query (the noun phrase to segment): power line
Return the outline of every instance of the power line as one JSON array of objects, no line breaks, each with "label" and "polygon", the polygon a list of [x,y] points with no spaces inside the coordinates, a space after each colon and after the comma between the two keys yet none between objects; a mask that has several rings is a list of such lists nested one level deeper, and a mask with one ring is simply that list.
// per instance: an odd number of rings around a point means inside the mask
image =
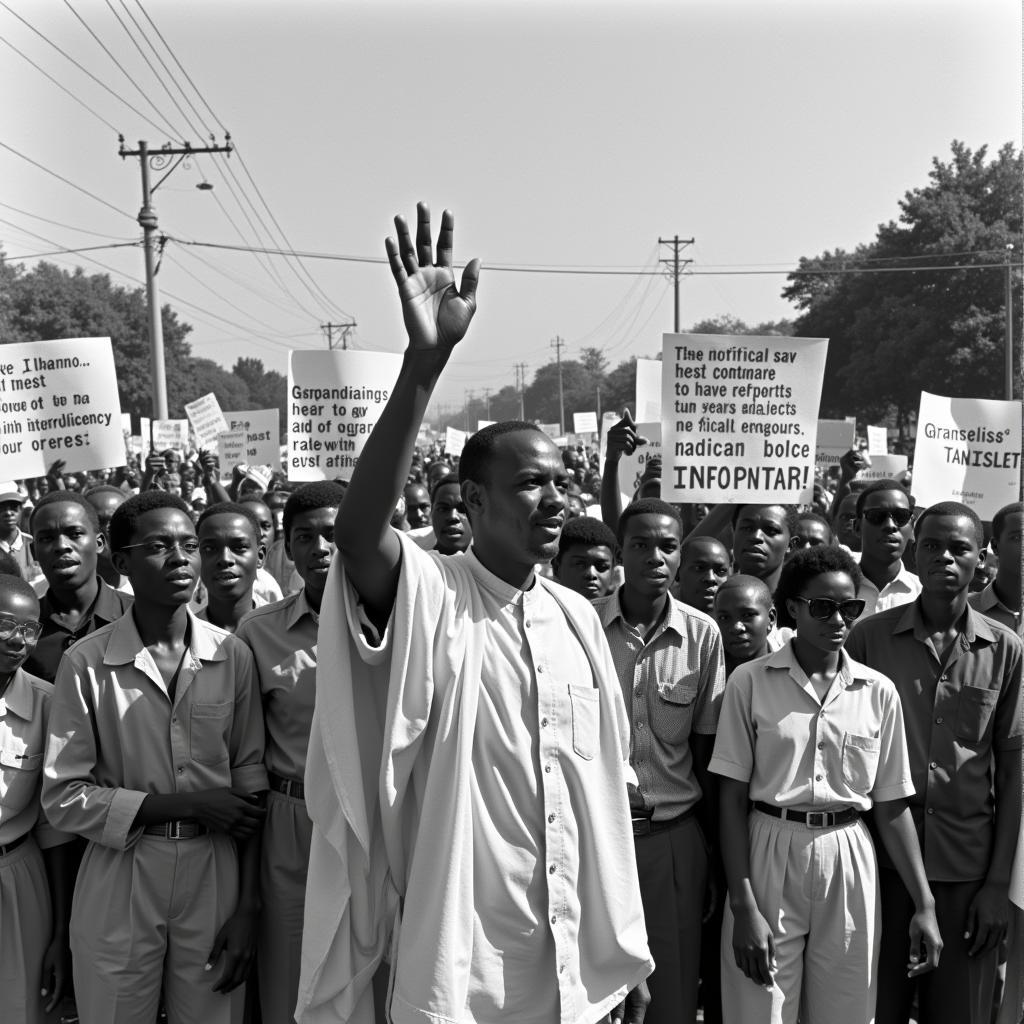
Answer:
[{"label": "power line", "polygon": [[[62,255],[78,254],[95,251],[133,246],[139,246],[139,242],[124,242],[75,248],[58,249],[39,253],[22,254],[15,256],[0,255],[0,260],[8,263],[31,259]],[[0,217],[0,223],[7,224],[19,231],[26,230]]]},{"label": "power line", "polygon": [[111,239],[115,241],[131,242],[133,240],[118,236],[113,236],[108,233],[103,233],[81,228],[58,221],[50,219],[34,213],[13,206],[7,203],[0,202],[1,207],[46,223],[80,233],[92,235],[98,237]]}]

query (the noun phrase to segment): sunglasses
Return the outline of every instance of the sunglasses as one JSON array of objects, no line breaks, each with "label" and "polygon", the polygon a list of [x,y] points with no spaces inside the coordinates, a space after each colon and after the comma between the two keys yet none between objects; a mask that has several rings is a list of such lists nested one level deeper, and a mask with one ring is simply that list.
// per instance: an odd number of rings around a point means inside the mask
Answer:
[{"label": "sunglasses", "polygon": [[42,626],[38,621],[19,622],[13,618],[2,616],[0,620],[0,641],[5,641],[11,639],[20,632],[26,644],[33,645],[38,641],[42,631]]},{"label": "sunglasses", "polygon": [[864,519],[873,526],[881,526],[890,518],[899,529],[911,522],[912,514],[911,510],[902,508],[873,508],[864,510],[862,514]]},{"label": "sunglasses", "polygon": [[824,598],[812,598],[796,597],[792,599],[808,604],[808,612],[812,618],[822,621],[828,621],[833,617],[837,610],[844,621],[851,622],[858,618],[864,610],[866,603],[863,599],[852,599],[840,602]]}]

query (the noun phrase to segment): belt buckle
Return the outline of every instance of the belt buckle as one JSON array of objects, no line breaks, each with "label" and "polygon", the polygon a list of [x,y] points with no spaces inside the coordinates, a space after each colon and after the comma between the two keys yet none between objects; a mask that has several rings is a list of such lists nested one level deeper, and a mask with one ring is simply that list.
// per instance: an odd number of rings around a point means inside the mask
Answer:
[{"label": "belt buckle", "polygon": [[633,836],[645,836],[651,833],[652,822],[650,817],[633,817],[632,822]]},{"label": "belt buckle", "polygon": [[829,812],[821,811],[806,813],[806,824],[808,828],[817,829],[828,827]]},{"label": "belt buckle", "polygon": [[183,824],[181,820],[176,820],[167,823],[165,832],[167,840],[181,840],[183,837],[181,833],[182,825]]}]

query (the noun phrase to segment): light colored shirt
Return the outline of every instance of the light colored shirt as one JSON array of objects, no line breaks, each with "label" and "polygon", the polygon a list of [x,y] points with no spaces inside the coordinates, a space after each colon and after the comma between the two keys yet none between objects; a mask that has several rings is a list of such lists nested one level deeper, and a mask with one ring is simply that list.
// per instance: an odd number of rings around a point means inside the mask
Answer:
[{"label": "light colored shirt", "polygon": [[865,608],[860,618],[862,619],[881,611],[913,602],[921,592],[922,587],[918,576],[910,571],[901,563],[897,576],[880,590],[864,575],[856,597],[865,601]]},{"label": "light colored shirt", "polygon": [[140,638],[131,612],[73,645],[64,655],[56,678],[42,796],[44,810],[52,825],[115,849],[127,849],[141,838],[143,827],[132,824],[147,794],[169,794],[232,786],[255,792],[266,788],[263,723],[254,663],[250,649],[226,632],[189,614],[189,645],[180,666],[173,702],[152,656]]},{"label": "light colored shirt", "polygon": [[867,811],[875,803],[911,796],[913,789],[901,704],[893,683],[879,672],[857,662],[841,651],[839,670],[824,700],[820,701],[789,643],[780,650],[737,667],[729,677],[710,770],[725,777],[748,783],[750,799],[797,810],[841,809],[848,806]]},{"label": "light colored shirt", "polygon": [[32,539],[30,534],[24,532],[19,529],[16,537],[11,541],[0,539],[0,549],[13,557],[21,569],[26,581],[33,582],[41,576],[41,571],[34,557],[31,544]]},{"label": "light colored shirt", "polygon": [[40,796],[50,703],[53,685],[19,668],[14,674],[0,702],[0,847],[12,844],[31,831],[40,848],[45,849],[71,841],[73,837],[50,827],[42,813]]},{"label": "light colored shirt", "polygon": [[640,631],[624,619],[618,591],[592,602],[604,629],[631,724],[630,762],[635,771],[645,809],[652,810],[652,820],[670,820],[694,808],[703,794],[694,772],[690,741],[691,731],[712,736],[716,730],[726,676],[721,638],[717,625],[709,616],[670,597],[664,616],[646,641]]},{"label": "light colored shirt", "polygon": [[309,605],[303,590],[274,604],[265,606],[245,616],[235,634],[253,650],[263,706],[266,732],[265,762],[268,770],[284,777],[301,781],[304,775],[316,694],[317,636],[319,617]]},{"label": "light colored shirt", "polygon": [[393,996],[389,1011],[395,1024],[513,1020],[568,1024],[595,1024],[652,970],[637,882],[627,791],[628,726],[611,658],[597,618],[585,598],[534,575],[532,587],[519,592],[488,572],[471,551],[458,559],[425,552],[401,534],[402,564],[395,610],[380,646],[365,640],[355,594],[333,566],[320,618],[338,627],[320,630],[317,703],[306,771],[307,807],[314,822],[307,897],[298,1021],[372,1020],[369,983],[387,938],[387,917],[404,901],[392,946]]},{"label": "light colored shirt", "polygon": [[994,582],[988,584],[982,591],[969,594],[968,599],[969,604],[977,611],[1003,624],[1016,633],[1018,637],[1024,638],[1024,620],[1020,611],[1015,611],[1004,604],[999,598],[995,591]]}]

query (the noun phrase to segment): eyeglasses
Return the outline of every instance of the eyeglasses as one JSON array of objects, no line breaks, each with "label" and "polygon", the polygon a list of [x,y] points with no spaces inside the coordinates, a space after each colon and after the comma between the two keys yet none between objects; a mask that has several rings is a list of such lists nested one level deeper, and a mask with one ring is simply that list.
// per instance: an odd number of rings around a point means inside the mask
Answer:
[{"label": "eyeglasses", "polygon": [[822,621],[829,621],[835,614],[837,610],[844,621],[851,622],[858,618],[864,610],[866,603],[863,599],[853,599],[840,602],[824,598],[812,598],[796,597],[792,599],[807,603],[809,613],[812,618]]},{"label": "eyeglasses", "polygon": [[40,637],[42,630],[42,625],[36,621],[24,622],[20,623],[13,618],[2,616],[0,620],[0,640],[6,641],[20,633],[27,645],[34,645]]},{"label": "eyeglasses", "polygon": [[142,548],[147,556],[156,557],[163,557],[168,555],[174,547],[190,556],[198,553],[200,546],[199,540],[195,536],[176,541],[172,541],[168,538],[156,538],[135,544],[123,545],[119,550],[123,551]]},{"label": "eyeglasses", "polygon": [[873,508],[862,511],[863,517],[873,526],[882,526],[890,517],[898,529],[904,527],[911,521],[912,513],[910,509],[900,508]]}]

